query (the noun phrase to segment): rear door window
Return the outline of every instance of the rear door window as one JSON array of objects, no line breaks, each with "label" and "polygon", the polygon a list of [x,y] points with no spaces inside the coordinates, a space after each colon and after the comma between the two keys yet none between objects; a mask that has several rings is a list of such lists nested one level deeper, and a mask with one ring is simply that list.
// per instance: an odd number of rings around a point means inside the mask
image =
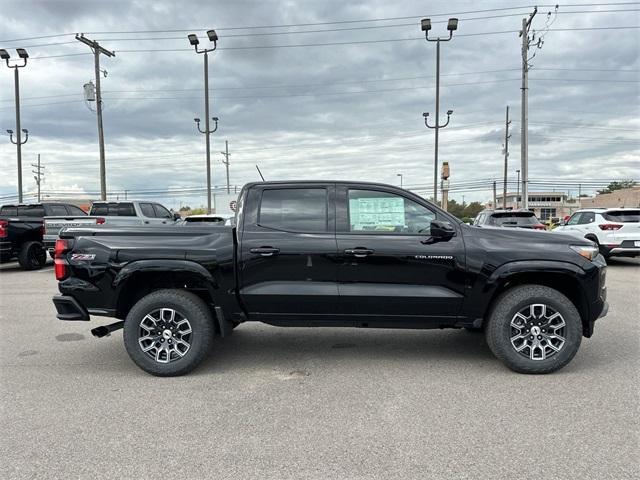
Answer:
[{"label": "rear door window", "polygon": [[68,212],[64,205],[50,205],[49,204],[48,209],[49,210],[48,215],[55,216],[64,216],[68,215]]},{"label": "rear door window", "polygon": [[327,190],[323,188],[287,188],[285,189],[264,189],[262,196],[258,218],[258,224],[263,227],[292,232],[328,232]]},{"label": "rear door window", "polygon": [[[136,213],[134,207],[132,203],[119,203],[121,204],[117,204],[117,216],[135,217]],[[110,207],[110,214],[114,215],[111,213],[111,209]]]},{"label": "rear door window", "polygon": [[152,218],[156,217],[155,216],[155,211],[152,204],[150,203],[140,203],[139,205],[142,213],[145,217]]},{"label": "rear door window", "polygon": [[617,211],[610,211],[603,213],[603,217],[608,221],[626,223],[640,223],[640,210],[621,210]]},{"label": "rear door window", "polygon": [[595,220],[595,214],[592,212],[583,212],[581,217],[579,221],[579,224],[586,224],[593,223]]}]

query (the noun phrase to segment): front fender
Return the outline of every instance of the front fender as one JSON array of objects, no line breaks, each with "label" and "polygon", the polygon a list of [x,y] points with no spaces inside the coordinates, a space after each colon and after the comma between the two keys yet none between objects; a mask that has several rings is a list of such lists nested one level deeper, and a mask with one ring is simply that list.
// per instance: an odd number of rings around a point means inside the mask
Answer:
[{"label": "front fender", "polygon": [[520,261],[515,261],[506,263],[494,270],[488,278],[484,288],[485,293],[489,293],[504,282],[507,278],[516,274],[525,273],[550,273],[570,275],[576,278],[584,277],[585,271],[579,266],[570,262],[545,260],[524,260]]}]

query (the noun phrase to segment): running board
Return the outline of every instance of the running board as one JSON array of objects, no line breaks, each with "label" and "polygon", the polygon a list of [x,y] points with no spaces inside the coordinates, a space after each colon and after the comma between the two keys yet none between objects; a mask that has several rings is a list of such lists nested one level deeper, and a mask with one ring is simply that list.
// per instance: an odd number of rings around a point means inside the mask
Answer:
[{"label": "running board", "polygon": [[109,336],[111,332],[116,331],[123,328],[124,324],[124,321],[120,321],[109,325],[97,327],[91,330],[92,335],[98,338],[103,338],[101,337]]}]

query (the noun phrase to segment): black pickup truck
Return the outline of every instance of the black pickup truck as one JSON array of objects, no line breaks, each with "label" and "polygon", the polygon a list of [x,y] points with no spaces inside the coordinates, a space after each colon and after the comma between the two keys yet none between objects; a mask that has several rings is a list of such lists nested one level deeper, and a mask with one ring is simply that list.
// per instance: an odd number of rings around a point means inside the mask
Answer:
[{"label": "black pickup truck", "polygon": [[381,184],[355,182],[251,182],[239,194],[236,227],[202,228],[69,229],[62,231],[55,249],[55,271],[61,294],[53,298],[60,320],[89,320],[90,315],[112,316],[121,321],[91,330],[98,338],[122,327],[126,350],[137,366],[154,375],[167,376],[185,374],[197,366],[209,350],[214,335],[227,336],[243,321],[259,321],[276,326],[312,326],[427,329],[432,328],[464,328],[484,332],[492,352],[512,370],[527,373],[548,373],[564,367],[575,355],[583,338],[592,336],[595,320],[607,313],[605,279],[606,263],[591,242],[542,231],[470,227],[412,192]]},{"label": "black pickup truck", "polygon": [[5,262],[17,257],[20,266],[26,270],[33,270],[41,268],[46,262],[46,251],[43,246],[43,217],[53,215],[86,215],[80,208],[70,204],[50,202],[43,203],[12,205],[3,205],[0,209],[0,261]]}]

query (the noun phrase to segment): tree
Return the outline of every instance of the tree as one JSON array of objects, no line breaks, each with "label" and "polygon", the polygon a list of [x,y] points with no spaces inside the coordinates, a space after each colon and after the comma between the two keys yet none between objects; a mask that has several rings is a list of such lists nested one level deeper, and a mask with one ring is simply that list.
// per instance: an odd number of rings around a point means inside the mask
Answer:
[{"label": "tree", "polygon": [[616,190],[624,189],[634,187],[637,185],[637,182],[632,179],[627,180],[611,182],[606,188],[602,190],[598,190],[597,194],[606,194],[611,193]]},{"label": "tree", "polygon": [[186,211],[190,211],[191,209],[191,207],[189,206],[183,206],[179,209],[181,212]]}]

